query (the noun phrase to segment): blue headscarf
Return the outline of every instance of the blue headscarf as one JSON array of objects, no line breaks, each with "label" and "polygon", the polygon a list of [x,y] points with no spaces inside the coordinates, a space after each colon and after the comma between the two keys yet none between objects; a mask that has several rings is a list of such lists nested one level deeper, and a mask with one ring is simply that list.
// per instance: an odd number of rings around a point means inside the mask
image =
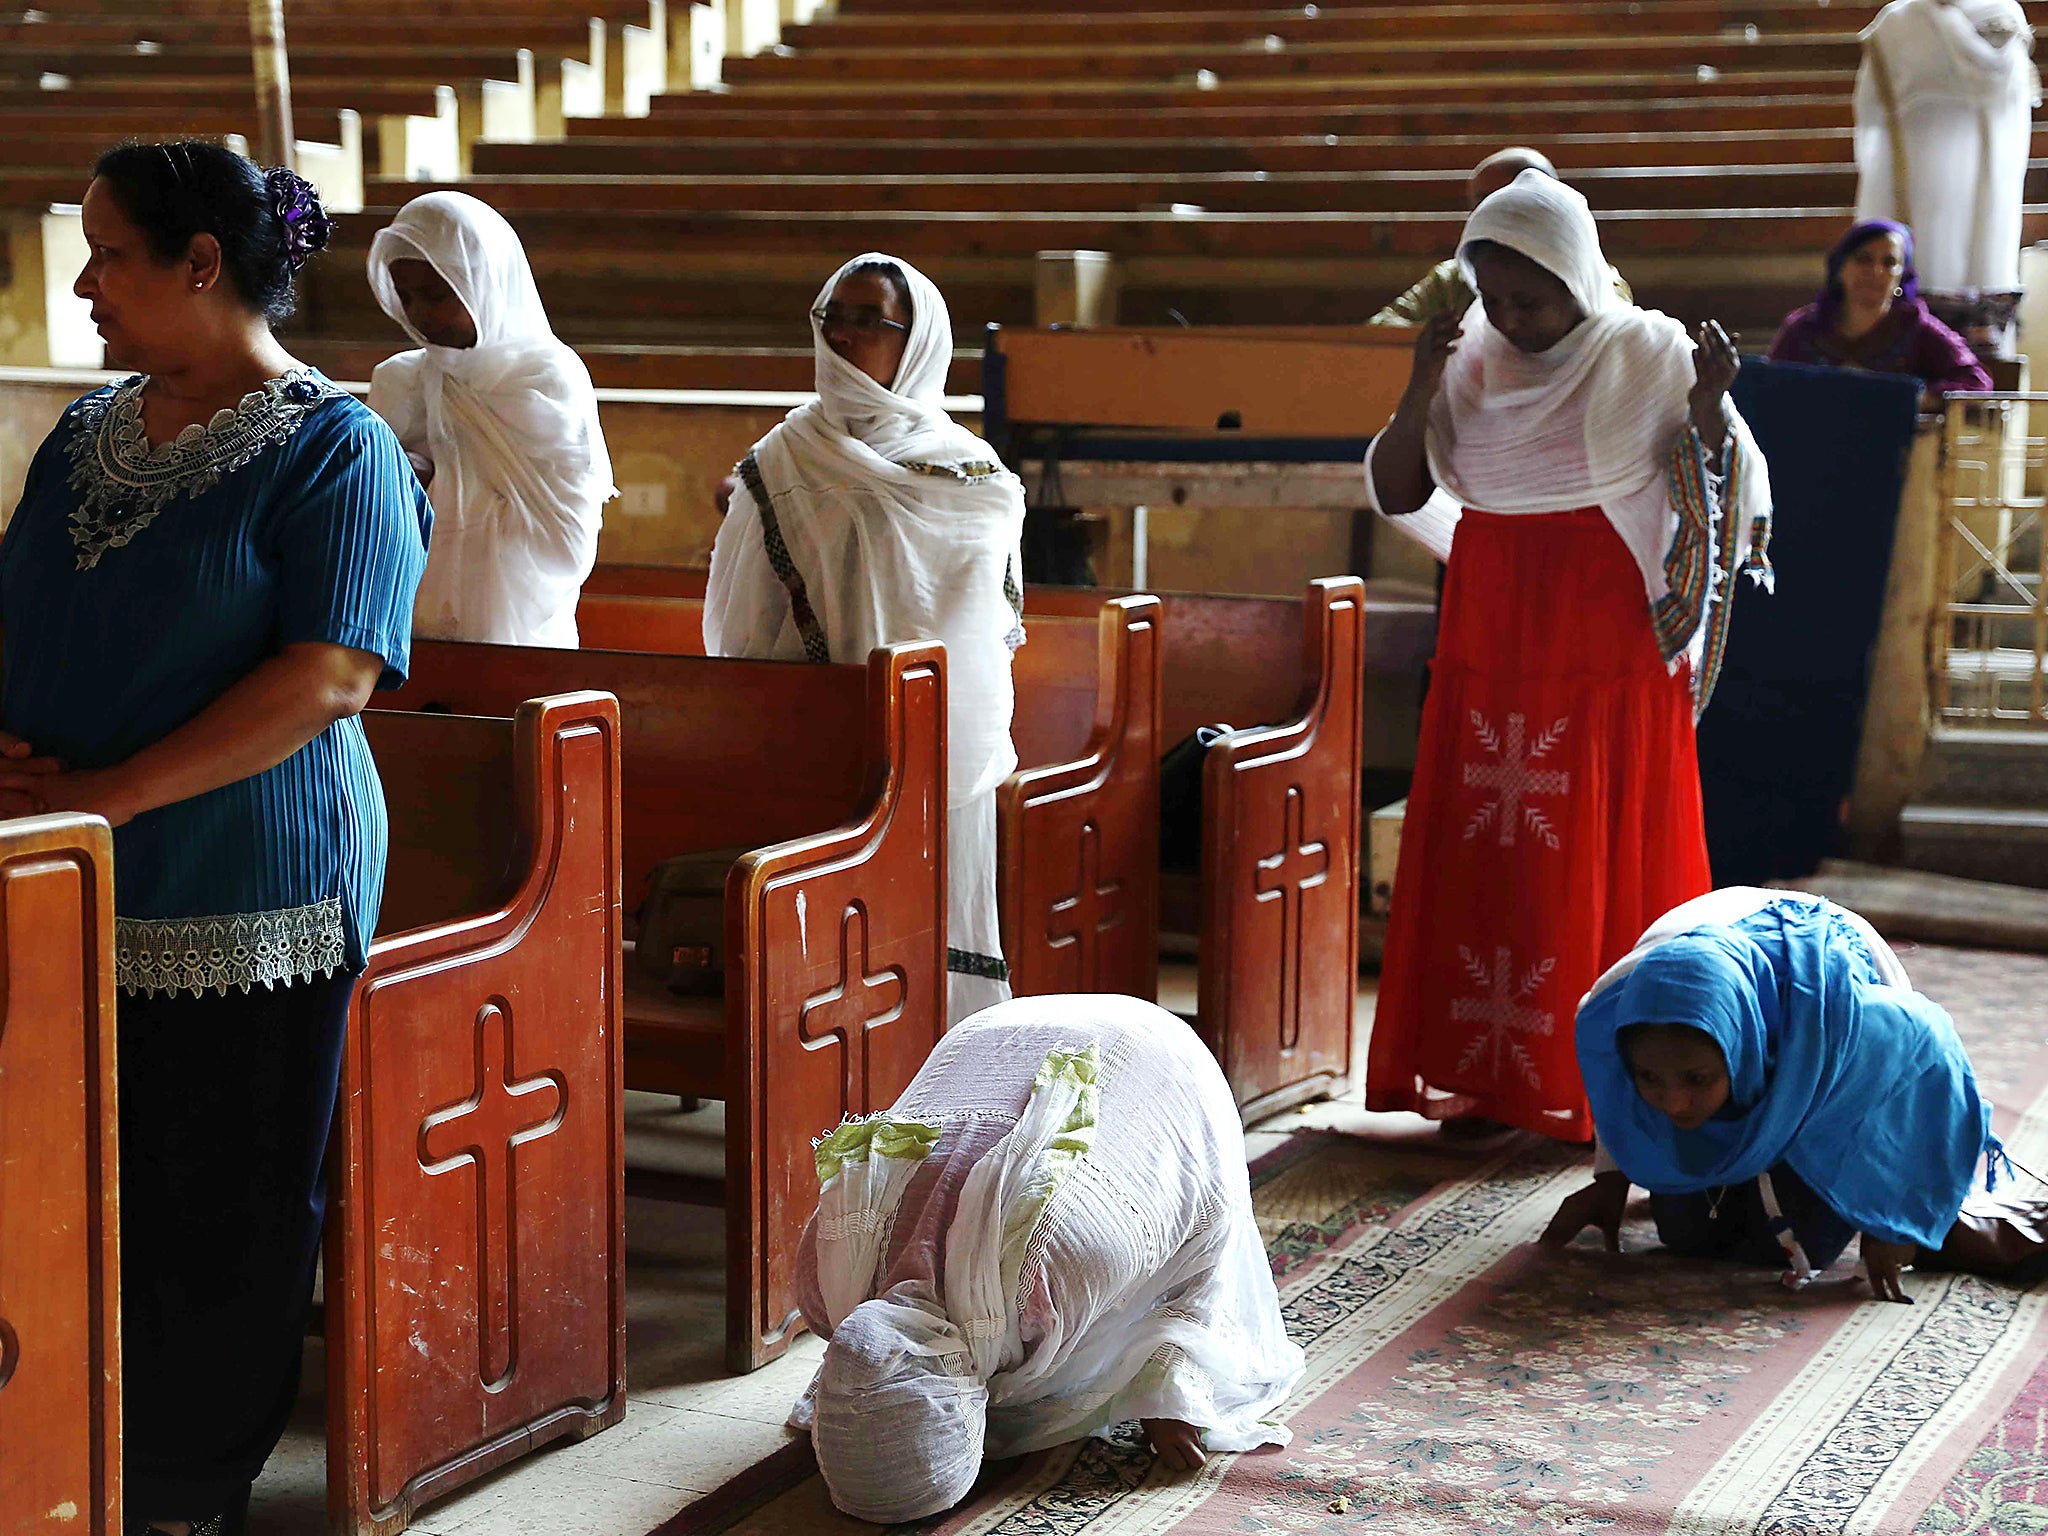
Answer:
[{"label": "blue headscarf", "polygon": [[[1945,1011],[1919,993],[1882,984],[1868,949],[1837,907],[1825,902],[1779,900],[1733,926],[1705,925],[1654,947],[1625,977],[1586,999],[1577,1018],[1576,1049],[1602,1144],[1633,1182],[1656,1193],[1676,1194],[1747,1182],[1783,1161],[1854,1227],[1888,1241],[1939,1248],[1972,1186],[1980,1157],[2004,1157],[1966,1054]],[[1685,1024],[1709,1034],[1726,1057],[1732,1094],[1726,1109],[1697,1130],[1682,1130],[1638,1094],[1619,1042],[1620,1030],[1643,1023]]]}]

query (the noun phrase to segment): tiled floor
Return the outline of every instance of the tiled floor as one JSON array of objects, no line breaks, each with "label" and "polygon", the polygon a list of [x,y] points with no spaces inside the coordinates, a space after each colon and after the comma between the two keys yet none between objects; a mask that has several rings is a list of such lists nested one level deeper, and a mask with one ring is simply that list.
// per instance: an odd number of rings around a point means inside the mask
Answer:
[{"label": "tiled floor", "polygon": [[[823,1345],[806,1335],[781,1360],[748,1377],[723,1374],[723,1217],[717,1212],[635,1198],[627,1203],[629,1409],[621,1424],[582,1443],[560,1445],[526,1458],[423,1511],[411,1529],[425,1536],[642,1536],[693,1501],[787,1442],[783,1419],[814,1368]],[[325,1480],[320,1347],[310,1343],[298,1418],[258,1487],[251,1523],[252,1536],[321,1536]],[[633,1165],[715,1174],[722,1160],[723,1115],[717,1104],[689,1116],[673,1112],[674,1101],[636,1094],[627,1098],[628,1154]],[[1247,1131],[1248,1154],[1255,1159],[1301,1127],[1327,1125],[1396,1135],[1429,1133],[1416,1116],[1368,1116],[1355,1092],[1343,1099],[1284,1114]],[[1161,1003],[1192,1013],[1196,982],[1192,963],[1169,962],[1162,968]],[[1359,991],[1357,1064],[1361,1070],[1374,993],[1371,977]]]}]

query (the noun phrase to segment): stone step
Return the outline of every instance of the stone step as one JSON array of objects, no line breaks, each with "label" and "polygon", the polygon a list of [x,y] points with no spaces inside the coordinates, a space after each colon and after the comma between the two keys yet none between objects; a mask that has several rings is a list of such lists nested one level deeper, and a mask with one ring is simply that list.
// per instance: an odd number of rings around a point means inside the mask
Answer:
[{"label": "stone step", "polygon": [[1918,802],[1935,807],[2013,807],[2048,812],[2048,730],[2006,729],[1938,729],[1930,739],[1927,763],[1930,776]]},{"label": "stone step", "polygon": [[1907,806],[1900,816],[1902,863],[1911,868],[1972,879],[2048,889],[2048,812],[2037,800],[2032,806],[1965,804],[1919,801]]}]

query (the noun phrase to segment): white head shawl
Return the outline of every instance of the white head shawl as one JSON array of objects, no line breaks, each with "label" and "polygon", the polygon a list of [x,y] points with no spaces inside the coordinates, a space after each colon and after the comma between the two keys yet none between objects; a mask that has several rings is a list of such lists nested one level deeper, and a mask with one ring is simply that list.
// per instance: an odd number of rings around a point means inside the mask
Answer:
[{"label": "white head shawl", "polygon": [[[370,404],[391,423],[409,451],[432,462],[437,534],[416,612],[420,633],[496,642],[575,646],[575,599],[595,559],[602,504],[616,493],[590,376],[581,359],[553,335],[518,234],[494,208],[464,193],[437,192],[412,200],[374,239],[368,263],[370,284],[381,307],[421,348],[389,360],[375,372]],[[449,284],[476,324],[476,345],[460,349],[430,345],[407,319],[389,272],[392,261],[425,260]]]},{"label": "white head shawl", "polygon": [[[745,483],[734,492],[727,519],[772,517],[813,611],[830,661],[859,663],[875,645],[929,637],[947,644],[949,807],[959,808],[990,792],[1017,767],[1010,732],[1014,701],[1009,654],[1021,641],[1021,540],[1024,512],[1023,486],[985,442],[951,420],[942,404],[953,348],[949,311],[936,285],[906,261],[870,252],[847,263],[821,288],[813,310],[823,307],[841,280],[860,266],[884,262],[902,273],[913,321],[893,386],[886,389],[832,350],[812,317],[818,399],[793,411],[754,447],[753,458],[772,508],[762,509]],[[788,608],[782,602],[745,613],[743,595],[726,591],[715,556],[703,625],[711,654],[764,655]]]},{"label": "white head shawl", "polygon": [[1760,559],[1771,504],[1766,465],[1738,412],[1724,406],[1732,452],[1725,484],[1699,486],[1703,526],[1689,525],[1670,488],[1675,453],[1688,437],[1694,346],[1684,327],[1666,315],[1625,304],[1615,294],[1592,214],[1582,194],[1533,168],[1479,204],[1460,238],[1459,263],[1476,290],[1469,254],[1473,242],[1489,241],[1520,253],[1559,278],[1588,317],[1550,350],[1534,355],[1516,348],[1474,303],[1431,409],[1426,439],[1429,465],[1435,483],[1461,506],[1497,513],[1542,513],[1600,507],[1636,559],[1667,661],[1692,660],[1700,709],[1711,683],[1709,619],[1723,604],[1726,573]]},{"label": "white head shawl", "polygon": [[975,1371],[963,1338],[941,1309],[926,1300],[892,1293],[862,1303],[837,1324],[812,1391],[811,1441],[834,1505],[848,1514],[880,1525],[923,1519],[952,1507],[971,1491],[982,1465],[989,1391]]}]

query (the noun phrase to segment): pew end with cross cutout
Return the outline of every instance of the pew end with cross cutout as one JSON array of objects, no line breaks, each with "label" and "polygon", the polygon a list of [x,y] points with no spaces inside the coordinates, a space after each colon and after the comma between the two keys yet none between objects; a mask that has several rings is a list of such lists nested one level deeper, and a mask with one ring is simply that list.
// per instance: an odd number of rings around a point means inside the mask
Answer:
[{"label": "pew end with cross cutout", "polygon": [[516,698],[577,688],[603,688],[620,700],[623,739],[621,825],[624,888],[637,897],[655,866],[673,854],[746,847],[727,879],[725,994],[683,998],[634,973],[624,988],[624,1082],[633,1089],[726,1102],[726,1164],[723,1182],[635,1172],[635,1192],[725,1205],[727,1216],[727,1361],[742,1372],[779,1355],[800,1324],[793,1287],[797,1243],[817,1198],[812,1138],[848,1117],[888,1106],[920,1067],[944,1027],[944,844],[945,716],[943,648],[929,644],[878,648],[863,666],[821,666],[689,656],[417,641],[408,685],[390,697],[399,709],[502,713]]},{"label": "pew end with cross cutout", "polygon": [[[1198,1030],[1216,1052],[1247,1122],[1338,1090],[1350,1073],[1357,962],[1363,700],[1368,629],[1406,644],[1417,627],[1431,627],[1429,609],[1399,589],[1375,603],[1358,577],[1324,577],[1308,585],[1304,600],[1165,593],[1161,739],[1171,744],[1211,721],[1242,727],[1209,749],[1204,764],[1200,877],[1162,876],[1161,924],[1166,933],[1198,935]],[[1092,589],[1038,587],[1026,593],[1027,625],[1038,611],[1081,612],[1101,597]]]},{"label": "pew end with cross cutout", "polygon": [[112,836],[100,818],[61,814],[0,823],[0,1173],[0,1530],[23,1533],[62,1530],[82,1536],[124,1536],[120,1470],[119,1233]]},{"label": "pew end with cross cutout", "polygon": [[334,1148],[326,1265],[328,1361],[328,1530],[340,1536],[388,1536],[407,1527],[417,1508],[546,1443],[589,1435],[619,1421],[625,1410],[623,1039],[620,976],[620,730],[618,703],[604,692],[566,692],[518,703],[512,718],[368,711],[363,717],[390,808],[391,851],[380,931],[352,1000]]},{"label": "pew end with cross cutout", "polygon": [[[1163,648],[1157,599],[1131,594],[1078,604],[1071,612],[1030,612],[1026,643],[1012,655],[1015,707],[1012,735],[1021,767],[998,790],[998,854],[1003,950],[1016,996],[1100,991],[1155,998],[1158,978],[1158,832],[1159,678]],[[599,566],[584,587],[577,620],[584,643],[631,650],[701,655],[703,572],[659,567]]]}]

